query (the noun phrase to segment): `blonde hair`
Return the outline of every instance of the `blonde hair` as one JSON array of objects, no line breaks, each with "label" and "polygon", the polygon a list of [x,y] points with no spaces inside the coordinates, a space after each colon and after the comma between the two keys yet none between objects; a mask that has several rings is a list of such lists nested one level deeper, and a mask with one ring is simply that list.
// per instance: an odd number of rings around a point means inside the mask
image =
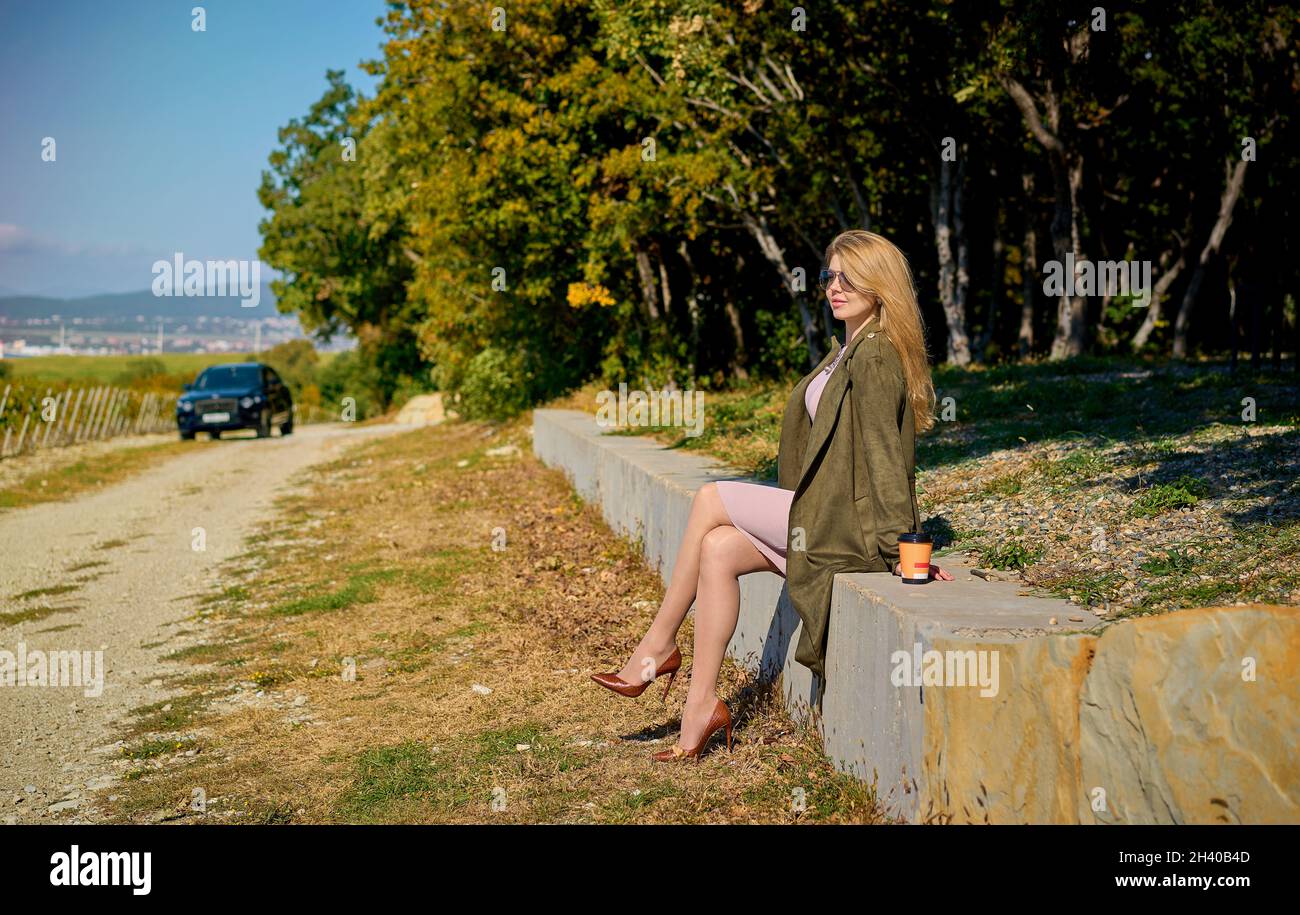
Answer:
[{"label": "blonde hair", "polygon": [[934,425],[935,394],[926,347],[924,323],[918,302],[913,277],[905,256],[894,244],[878,234],[863,230],[848,230],[837,235],[826,249],[825,262],[828,267],[833,254],[839,254],[843,271],[856,289],[879,300],[879,317],[881,329],[893,344],[900,357],[908,397],[913,410],[916,432],[923,432]]}]

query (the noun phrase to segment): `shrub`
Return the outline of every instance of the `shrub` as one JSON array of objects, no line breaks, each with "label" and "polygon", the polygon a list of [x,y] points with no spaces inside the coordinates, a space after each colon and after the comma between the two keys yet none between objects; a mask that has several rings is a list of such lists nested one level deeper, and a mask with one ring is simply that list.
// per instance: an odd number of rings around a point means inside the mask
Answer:
[{"label": "shrub", "polygon": [[1180,477],[1172,483],[1154,485],[1142,492],[1129,508],[1130,514],[1137,517],[1151,517],[1176,508],[1193,506],[1208,494],[1208,486],[1203,480],[1184,475]]},{"label": "shrub", "polygon": [[504,420],[516,415],[530,404],[529,383],[531,377],[526,367],[526,354],[521,351],[507,351],[494,347],[488,347],[471,359],[461,379],[458,408],[464,419],[489,419]]},{"label": "shrub", "polygon": [[384,410],[378,369],[372,362],[364,358],[358,349],[341,352],[319,371],[319,388],[322,401],[340,408],[345,397],[352,397],[356,404],[356,420],[364,419],[381,414]]}]

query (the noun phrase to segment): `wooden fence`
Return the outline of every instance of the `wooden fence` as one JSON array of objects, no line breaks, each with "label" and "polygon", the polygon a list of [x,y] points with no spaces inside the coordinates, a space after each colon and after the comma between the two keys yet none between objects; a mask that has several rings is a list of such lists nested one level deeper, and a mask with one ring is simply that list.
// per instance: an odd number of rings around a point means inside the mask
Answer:
[{"label": "wooden fence", "polygon": [[3,440],[0,444],[0,459],[51,447],[58,447],[119,436],[169,432],[176,429],[174,410],[176,395],[144,392],[104,385],[61,389],[47,388],[43,394],[31,386],[9,384],[0,397],[0,427],[3,431]]}]

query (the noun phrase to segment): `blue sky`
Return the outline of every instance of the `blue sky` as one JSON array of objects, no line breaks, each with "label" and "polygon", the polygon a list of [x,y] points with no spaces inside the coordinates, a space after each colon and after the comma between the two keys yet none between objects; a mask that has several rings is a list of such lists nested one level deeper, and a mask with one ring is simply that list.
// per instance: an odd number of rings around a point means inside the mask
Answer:
[{"label": "blue sky", "polygon": [[[64,296],[140,290],[150,287],[152,263],[182,251],[187,259],[254,259],[259,242],[257,224],[264,215],[255,191],[280,126],[304,113],[325,90],[325,70],[344,69],[351,85],[369,94],[375,82],[358,68],[361,61],[379,57],[384,34],[375,21],[386,9],[379,0],[0,0],[0,189],[0,294],[28,293]],[[206,10],[206,32],[193,32],[191,10],[198,5]],[[55,138],[56,162],[41,161],[43,138]]]}]

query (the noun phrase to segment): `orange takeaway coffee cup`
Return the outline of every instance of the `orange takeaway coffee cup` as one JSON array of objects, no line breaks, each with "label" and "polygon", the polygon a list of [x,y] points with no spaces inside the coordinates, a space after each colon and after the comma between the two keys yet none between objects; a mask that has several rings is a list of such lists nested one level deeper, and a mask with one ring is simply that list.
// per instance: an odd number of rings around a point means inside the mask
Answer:
[{"label": "orange takeaway coffee cup", "polygon": [[932,540],[928,535],[921,533],[905,533],[900,536],[898,541],[900,558],[900,573],[903,584],[925,584],[931,580],[930,569],[930,562],[932,551]]}]

